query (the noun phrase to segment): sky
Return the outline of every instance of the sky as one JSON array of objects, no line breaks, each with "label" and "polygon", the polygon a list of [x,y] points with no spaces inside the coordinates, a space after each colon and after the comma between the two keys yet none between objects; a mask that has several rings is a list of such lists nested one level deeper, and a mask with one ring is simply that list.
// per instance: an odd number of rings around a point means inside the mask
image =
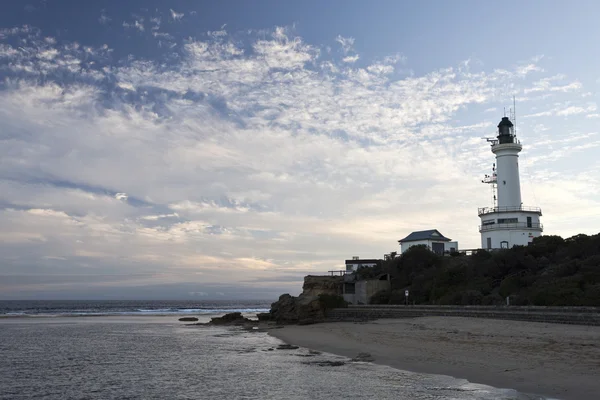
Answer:
[{"label": "sky", "polygon": [[567,236],[600,232],[599,90],[600,78],[599,23],[600,3],[593,1],[398,1],[206,2],[184,1],[5,1],[0,5],[0,299],[274,299],[281,293],[299,294],[303,276],[341,269],[350,257],[377,258],[399,249],[397,241],[415,230],[437,229],[464,249],[480,247],[478,207],[492,206],[491,188],[480,182],[495,160],[484,138],[494,136],[498,122],[516,98],[517,134],[523,146],[519,164],[524,205],[543,208],[544,234]]}]

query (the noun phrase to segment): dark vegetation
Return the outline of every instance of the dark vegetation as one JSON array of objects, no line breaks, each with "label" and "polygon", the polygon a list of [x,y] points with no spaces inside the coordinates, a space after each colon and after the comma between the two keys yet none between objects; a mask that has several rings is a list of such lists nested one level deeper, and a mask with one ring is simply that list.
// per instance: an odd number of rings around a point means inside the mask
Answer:
[{"label": "dark vegetation", "polygon": [[325,310],[329,309],[340,308],[347,308],[348,304],[341,295],[324,294],[318,294],[318,299],[320,307]]},{"label": "dark vegetation", "polygon": [[569,306],[600,306],[600,234],[591,236],[581,234],[565,239],[558,236],[544,236],[534,239],[531,245],[490,252],[481,250],[470,256],[461,255],[439,256],[431,252],[424,246],[414,246],[397,258],[385,261],[381,266],[359,270],[358,275],[364,278],[374,277],[384,273],[391,274],[392,292],[379,292],[370,301],[375,304],[404,304],[404,289],[410,289],[409,303],[448,305],[500,305],[506,303],[506,297],[510,297],[510,305]]}]

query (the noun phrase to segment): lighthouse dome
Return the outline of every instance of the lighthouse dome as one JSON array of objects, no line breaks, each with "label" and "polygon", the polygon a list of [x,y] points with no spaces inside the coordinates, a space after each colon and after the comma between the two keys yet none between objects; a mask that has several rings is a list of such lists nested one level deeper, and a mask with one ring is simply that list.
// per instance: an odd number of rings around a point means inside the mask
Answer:
[{"label": "lighthouse dome", "polygon": [[498,133],[499,133],[498,137],[499,144],[510,143],[514,143],[513,124],[508,117],[503,117],[498,126]]}]

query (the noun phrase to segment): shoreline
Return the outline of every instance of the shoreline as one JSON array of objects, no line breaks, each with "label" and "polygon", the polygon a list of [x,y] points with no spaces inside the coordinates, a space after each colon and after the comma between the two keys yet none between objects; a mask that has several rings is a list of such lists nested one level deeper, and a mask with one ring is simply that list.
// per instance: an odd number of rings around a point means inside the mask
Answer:
[{"label": "shoreline", "polygon": [[409,319],[387,319],[363,323],[343,322],[328,322],[312,325],[288,325],[281,329],[271,329],[268,334],[287,343],[351,358],[362,352],[370,353],[376,363],[411,372],[449,376],[499,388],[510,388],[524,394],[567,400],[597,399],[600,392],[600,347],[600,327],[458,317],[422,317]]}]

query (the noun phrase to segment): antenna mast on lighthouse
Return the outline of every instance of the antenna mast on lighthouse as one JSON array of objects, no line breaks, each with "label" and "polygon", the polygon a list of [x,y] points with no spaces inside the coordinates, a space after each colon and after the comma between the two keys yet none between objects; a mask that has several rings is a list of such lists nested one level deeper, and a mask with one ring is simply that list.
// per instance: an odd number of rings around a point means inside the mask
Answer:
[{"label": "antenna mast on lighthouse", "polygon": [[[517,136],[517,129],[516,110],[516,98],[513,94],[513,107],[509,109],[509,118],[513,123],[513,134],[516,140]],[[505,111],[505,115],[506,117],[506,113]]]}]

